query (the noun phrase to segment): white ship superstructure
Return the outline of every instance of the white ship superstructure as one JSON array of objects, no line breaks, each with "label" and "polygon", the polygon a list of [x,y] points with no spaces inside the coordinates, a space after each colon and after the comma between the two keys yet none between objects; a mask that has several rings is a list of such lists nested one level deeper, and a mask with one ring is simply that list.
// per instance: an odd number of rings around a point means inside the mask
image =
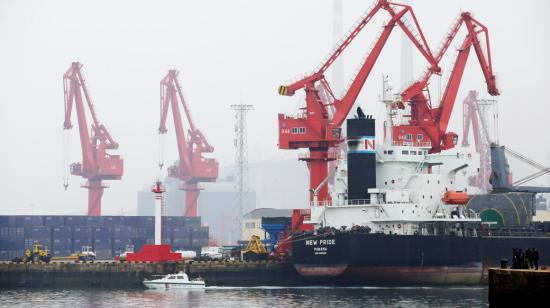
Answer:
[{"label": "white ship superstructure", "polygon": [[[442,154],[428,154],[432,144],[427,142],[392,141],[391,133],[386,133],[383,140],[376,142],[377,146],[366,150],[364,139],[372,136],[365,137],[353,142],[348,141],[348,151],[360,153],[372,151],[376,158],[376,188],[369,188],[365,199],[350,199],[348,188],[348,162],[346,156],[340,159],[334,172],[334,184],[330,186],[332,201],[322,203],[314,201],[311,210],[311,222],[318,227],[350,228],[367,227],[374,233],[397,234],[413,234],[432,235],[440,233],[466,235],[468,223],[479,224],[480,220],[476,213],[466,208],[460,200],[452,200],[456,197],[467,197],[466,192],[471,188],[467,186],[466,177],[469,165],[476,162],[476,158],[471,155],[452,150]],[[387,114],[384,132],[391,132],[396,113],[387,103]]]}]

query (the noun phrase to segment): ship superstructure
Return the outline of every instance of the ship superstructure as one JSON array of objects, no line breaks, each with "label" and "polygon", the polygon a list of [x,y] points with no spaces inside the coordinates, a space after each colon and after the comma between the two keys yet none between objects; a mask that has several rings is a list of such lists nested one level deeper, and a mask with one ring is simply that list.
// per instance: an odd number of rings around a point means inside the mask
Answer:
[{"label": "ship superstructure", "polygon": [[[391,134],[398,114],[392,107],[390,103],[386,103],[387,115],[384,128],[385,133],[381,141],[375,138],[375,119],[362,113],[347,122],[347,137],[348,152],[347,157],[341,158],[334,172],[334,185],[330,188],[332,202],[323,202],[313,201],[310,222],[318,227],[333,227],[339,229],[350,229],[356,227],[367,227],[372,233],[411,235],[416,234],[427,235],[448,234],[452,233],[464,236],[476,236],[474,225],[480,223],[479,215],[463,206],[469,201],[466,192],[469,188],[457,183],[466,183],[460,178],[468,167],[472,157],[458,152],[450,154],[428,154],[432,146],[430,141],[415,142],[404,140],[394,141]],[[384,93],[388,86],[386,80],[384,84]]]}]

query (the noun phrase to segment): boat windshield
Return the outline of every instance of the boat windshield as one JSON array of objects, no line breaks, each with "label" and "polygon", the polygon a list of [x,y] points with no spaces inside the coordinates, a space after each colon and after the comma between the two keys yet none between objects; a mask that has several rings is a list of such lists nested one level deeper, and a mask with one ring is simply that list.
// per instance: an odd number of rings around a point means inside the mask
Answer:
[{"label": "boat windshield", "polygon": [[177,276],[177,279],[181,279],[184,280],[185,279],[184,276]]},{"label": "boat windshield", "polygon": [[168,279],[174,279],[177,277],[173,276],[169,276]]}]

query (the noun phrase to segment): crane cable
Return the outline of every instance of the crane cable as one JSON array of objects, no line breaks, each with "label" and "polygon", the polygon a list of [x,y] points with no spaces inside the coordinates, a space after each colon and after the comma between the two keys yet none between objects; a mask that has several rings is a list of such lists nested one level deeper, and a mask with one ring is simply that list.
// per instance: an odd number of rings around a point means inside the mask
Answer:
[{"label": "crane cable", "polygon": [[62,137],[62,149],[63,153],[62,166],[62,174],[63,186],[66,191],[69,185],[69,169],[68,171],[70,152],[69,154],[70,147],[69,140],[70,142],[69,134],[68,130],[64,129],[63,128]]},{"label": "crane cable", "polygon": [[159,156],[158,165],[160,170],[162,170],[164,166],[164,138],[163,134],[158,133],[158,158]]}]

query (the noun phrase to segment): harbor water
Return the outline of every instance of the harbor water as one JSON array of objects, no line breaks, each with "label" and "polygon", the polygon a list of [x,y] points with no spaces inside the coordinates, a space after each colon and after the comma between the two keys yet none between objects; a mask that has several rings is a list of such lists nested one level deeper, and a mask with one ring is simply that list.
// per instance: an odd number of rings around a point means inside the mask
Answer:
[{"label": "harbor water", "polygon": [[122,290],[76,289],[67,290],[51,289],[5,289],[0,291],[0,306],[5,307],[155,307],[222,307],[226,308],[235,307],[484,307],[488,306],[487,295],[487,288],[481,287],[451,287],[447,288],[433,287],[410,287],[388,288],[366,287],[342,288],[316,287],[299,287],[295,288],[279,287],[264,287],[244,288],[222,287],[209,287],[201,290]]}]

